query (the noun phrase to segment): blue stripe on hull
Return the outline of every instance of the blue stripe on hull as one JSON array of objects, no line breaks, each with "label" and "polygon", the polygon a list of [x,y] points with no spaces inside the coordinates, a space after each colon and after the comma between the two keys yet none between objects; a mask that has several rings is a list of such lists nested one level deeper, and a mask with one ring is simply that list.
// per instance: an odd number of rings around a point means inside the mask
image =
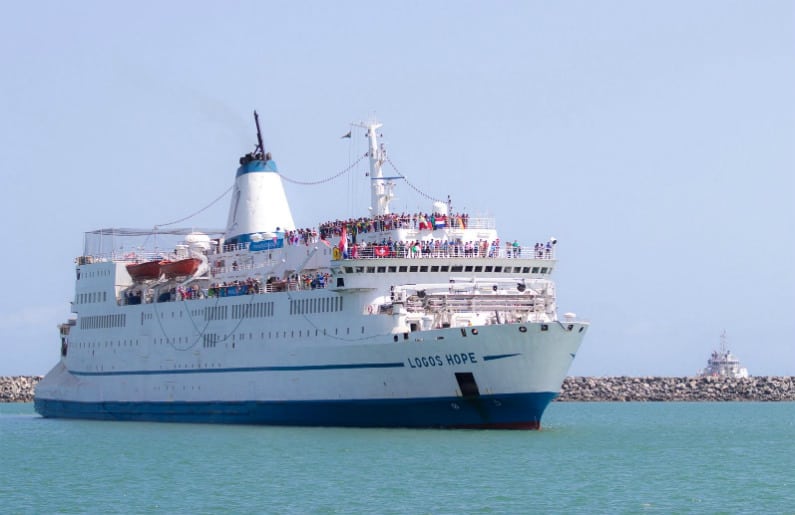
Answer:
[{"label": "blue stripe on hull", "polygon": [[319,401],[167,402],[85,402],[63,401],[35,398],[35,410],[44,417],[107,420],[277,425],[372,427],[454,427],[538,429],[543,411],[557,394],[553,392],[495,395],[468,398],[454,397],[430,399]]}]

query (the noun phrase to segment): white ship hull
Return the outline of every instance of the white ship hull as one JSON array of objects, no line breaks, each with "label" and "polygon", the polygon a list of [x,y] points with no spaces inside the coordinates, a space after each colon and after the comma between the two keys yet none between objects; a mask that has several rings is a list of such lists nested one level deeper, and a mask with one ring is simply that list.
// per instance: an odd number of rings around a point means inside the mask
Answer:
[{"label": "white ship hull", "polygon": [[[204,310],[203,304],[228,307],[283,295],[278,293],[226,299],[129,306],[127,316],[132,319],[145,319],[137,331],[102,331],[94,341],[73,345],[64,361],[58,364],[36,388],[36,409],[45,416],[109,419],[353,426],[405,426],[538,427],[542,411],[557,393],[585,333],[584,324],[534,323],[439,329],[399,335],[397,344],[389,331],[378,333],[377,316],[322,315],[309,322],[291,321],[289,313],[276,313],[267,325],[251,319],[232,325],[227,321],[214,324],[215,334],[235,334],[209,348],[197,338],[191,325],[206,322],[185,320],[189,313]],[[461,384],[456,374],[470,374],[473,382]],[[159,309],[160,322],[145,315]],[[143,332],[185,336],[143,336]],[[476,385],[477,393],[461,390]],[[360,322],[339,325],[340,320]]]}]

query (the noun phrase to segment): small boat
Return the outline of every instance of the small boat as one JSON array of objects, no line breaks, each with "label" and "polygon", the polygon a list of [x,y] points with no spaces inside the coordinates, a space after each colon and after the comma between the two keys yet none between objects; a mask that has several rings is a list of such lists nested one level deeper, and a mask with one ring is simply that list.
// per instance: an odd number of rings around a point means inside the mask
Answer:
[{"label": "small boat", "polygon": [[170,278],[189,276],[194,274],[197,270],[201,262],[201,260],[197,258],[187,258],[181,260],[161,263],[160,268],[160,272]]},{"label": "small boat", "polygon": [[154,280],[160,277],[162,264],[169,263],[166,261],[157,260],[140,263],[135,263],[126,265],[127,271],[134,281]]},{"label": "small boat", "polygon": [[713,351],[708,361],[708,366],[699,373],[699,377],[728,377],[737,379],[749,377],[747,368],[741,366],[739,359],[734,356],[727,348],[726,341],[726,332],[721,333],[720,350]]}]

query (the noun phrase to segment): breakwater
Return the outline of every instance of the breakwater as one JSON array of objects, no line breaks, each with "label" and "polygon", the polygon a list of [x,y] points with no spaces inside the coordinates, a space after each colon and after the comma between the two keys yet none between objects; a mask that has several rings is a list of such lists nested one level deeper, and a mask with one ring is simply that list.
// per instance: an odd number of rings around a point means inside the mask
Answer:
[{"label": "breakwater", "polygon": [[[694,377],[566,377],[557,401],[645,402],[654,401],[795,401],[795,377],[755,377],[739,379],[711,377],[698,378]],[[12,376],[0,378],[0,402],[32,402],[35,385],[43,376]]]},{"label": "breakwater", "polygon": [[752,377],[739,379],[723,377],[569,377],[563,383],[558,401],[606,401],[621,402],[636,401],[640,402],[659,401],[795,401],[795,377],[771,377]]},{"label": "breakwater", "polygon": [[0,403],[17,402],[32,402],[35,386],[42,378],[42,376],[12,376],[10,377],[0,376]]}]

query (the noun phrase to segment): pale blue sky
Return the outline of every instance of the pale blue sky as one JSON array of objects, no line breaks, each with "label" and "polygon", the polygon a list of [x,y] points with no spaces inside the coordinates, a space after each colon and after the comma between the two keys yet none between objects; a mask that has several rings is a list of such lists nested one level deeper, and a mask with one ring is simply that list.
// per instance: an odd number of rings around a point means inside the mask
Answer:
[{"label": "pale blue sky", "polygon": [[[795,4],[791,1],[665,1],[459,2],[13,2],[0,7],[0,161],[5,248],[1,258],[6,277],[0,302],[0,375],[45,373],[59,358],[58,323],[67,320],[74,283],[73,259],[82,252],[83,232],[105,226],[149,227],[183,217],[209,203],[231,185],[239,156],[253,148],[252,109],[260,111],[267,146],[286,177],[313,181],[338,173],[365,149],[364,139],[340,140],[351,122],[378,116],[393,163],[419,188],[436,197],[452,196],[454,208],[496,216],[502,238],[529,244],[554,236],[559,239],[557,277],[560,308],[591,320],[592,327],[570,373],[574,375],[691,375],[703,366],[725,328],[732,349],[755,375],[795,375],[795,182]],[[286,186],[297,225],[365,213],[369,202],[363,166],[349,176],[321,187]],[[186,225],[224,227],[228,207],[226,198]],[[428,209],[427,201],[399,185],[397,209]]]}]

